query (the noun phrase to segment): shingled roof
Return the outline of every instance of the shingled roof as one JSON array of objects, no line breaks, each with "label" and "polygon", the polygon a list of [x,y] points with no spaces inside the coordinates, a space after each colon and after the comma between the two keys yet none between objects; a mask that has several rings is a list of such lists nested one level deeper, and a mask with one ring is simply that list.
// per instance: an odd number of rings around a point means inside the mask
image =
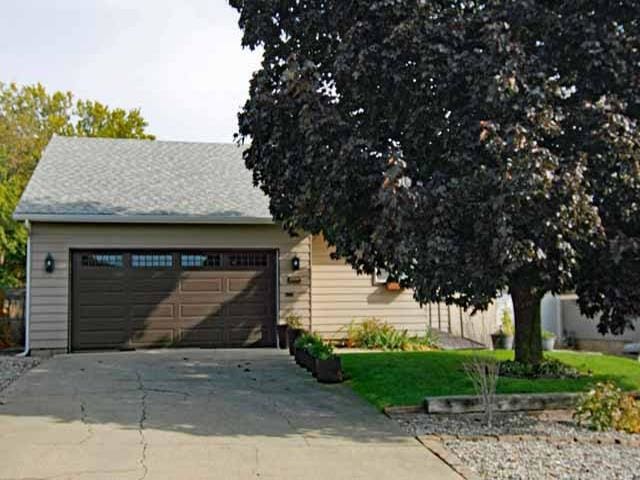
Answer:
[{"label": "shingled roof", "polygon": [[268,206],[268,199],[261,190],[253,186],[251,173],[245,168],[241,148],[234,144],[173,142],[144,140],[87,138],[54,136],[45,151],[14,213],[14,218],[36,221],[132,221],[148,222],[260,223],[272,221]]}]

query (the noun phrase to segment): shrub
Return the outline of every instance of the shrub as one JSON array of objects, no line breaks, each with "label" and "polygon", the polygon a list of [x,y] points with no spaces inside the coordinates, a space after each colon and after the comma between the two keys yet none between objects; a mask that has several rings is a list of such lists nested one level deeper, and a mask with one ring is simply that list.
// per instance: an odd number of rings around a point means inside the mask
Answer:
[{"label": "shrub", "polygon": [[359,323],[352,321],[348,330],[348,345],[352,347],[356,347],[372,349],[378,348],[386,350],[396,350],[401,349],[402,345],[408,341],[408,336],[406,331],[402,332],[397,331],[394,327],[376,318],[372,317],[364,320]]},{"label": "shrub", "polygon": [[491,427],[492,423],[496,389],[500,371],[500,363],[491,357],[484,357],[474,356],[470,361],[463,364],[464,370],[473,384],[475,390],[482,403],[486,422],[488,427]]},{"label": "shrub", "polygon": [[296,349],[301,349],[310,350],[315,344],[322,343],[322,339],[318,335],[313,333],[306,332],[302,334],[295,340],[294,345]]},{"label": "shrub", "polygon": [[508,336],[514,336],[514,329],[513,322],[510,311],[506,307],[503,311],[501,321],[501,328],[500,330],[503,335]]},{"label": "shrub", "polygon": [[424,336],[410,336],[406,330],[398,330],[391,325],[374,317],[363,320],[360,324],[353,320],[348,329],[348,333],[347,346],[370,349],[413,351],[435,350],[438,339],[437,334],[430,328]]},{"label": "shrub", "polygon": [[547,330],[543,330],[541,336],[542,339],[545,340],[551,339],[556,337],[556,335],[554,333]]},{"label": "shrub", "polygon": [[285,317],[285,322],[289,328],[295,329],[299,329],[302,328],[302,323],[300,315],[297,314],[293,312],[289,312]]},{"label": "shrub", "polygon": [[326,360],[332,357],[334,352],[332,345],[326,342],[321,342],[312,343],[308,350],[312,357],[322,360]]},{"label": "shrub", "polygon": [[629,394],[625,394],[611,382],[599,382],[594,388],[582,397],[574,413],[574,417],[580,425],[586,423],[592,430],[607,430],[612,428],[630,433],[640,433],[640,403]]},{"label": "shrub", "polygon": [[507,377],[526,378],[557,378],[564,379],[581,377],[582,375],[578,370],[555,359],[545,359],[540,364],[534,365],[512,361],[503,361],[500,365],[500,374]]}]

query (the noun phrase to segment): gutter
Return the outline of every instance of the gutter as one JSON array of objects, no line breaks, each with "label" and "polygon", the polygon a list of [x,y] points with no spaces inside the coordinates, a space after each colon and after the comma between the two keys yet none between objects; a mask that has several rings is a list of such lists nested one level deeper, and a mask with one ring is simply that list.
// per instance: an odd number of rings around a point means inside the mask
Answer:
[{"label": "gutter", "polygon": [[46,214],[14,213],[13,219],[18,221],[33,222],[56,223],[132,223],[142,224],[144,223],[159,224],[245,224],[249,225],[256,224],[275,224],[274,220],[269,217],[235,217],[180,215],[134,215],[100,214]]},{"label": "gutter", "polygon": [[24,351],[17,356],[25,357],[29,355],[30,351],[30,315],[31,293],[31,225],[29,219],[25,220],[25,225],[28,234],[27,241],[26,268],[26,280],[25,303],[24,311],[25,319],[25,342]]}]

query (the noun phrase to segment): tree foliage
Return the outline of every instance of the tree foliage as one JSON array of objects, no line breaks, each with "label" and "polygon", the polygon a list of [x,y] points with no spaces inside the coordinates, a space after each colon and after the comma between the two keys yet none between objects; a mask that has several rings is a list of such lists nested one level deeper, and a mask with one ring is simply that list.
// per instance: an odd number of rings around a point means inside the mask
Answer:
[{"label": "tree foliage", "polygon": [[516,356],[524,362],[541,360],[539,302],[544,292],[578,291],[580,308],[590,316],[601,313],[600,331],[620,333],[640,311],[640,137],[638,127],[640,108],[640,3],[635,0],[578,0],[570,2],[532,0],[428,1],[372,0],[262,1],[230,0],[240,12],[244,46],[264,48],[263,66],[251,80],[250,97],[239,116],[239,136],[252,139],[244,157],[256,183],[270,196],[271,213],[291,231],[320,232],[355,269],[369,273],[382,266],[411,288],[420,302],[443,301],[477,309],[486,308],[499,291],[509,288],[516,304]]},{"label": "tree foliage", "polygon": [[112,109],[98,102],[87,100],[76,100],[72,93],[58,91],[50,93],[40,84],[25,86],[0,83],[0,286],[18,286],[24,282],[25,245],[27,236],[24,227],[12,219],[12,213],[45,147],[53,135],[154,139],[144,131],[148,125],[138,109],[126,110],[119,108]]}]

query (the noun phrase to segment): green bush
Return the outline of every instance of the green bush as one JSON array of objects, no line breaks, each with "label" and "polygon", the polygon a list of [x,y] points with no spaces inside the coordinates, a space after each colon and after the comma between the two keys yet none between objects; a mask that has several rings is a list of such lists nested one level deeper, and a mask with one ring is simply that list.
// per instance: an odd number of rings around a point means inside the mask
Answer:
[{"label": "green bush", "polygon": [[582,375],[578,370],[559,361],[554,359],[546,359],[537,365],[532,365],[509,360],[500,363],[500,374],[505,377],[528,378],[549,378],[574,379],[578,378]]},{"label": "green bush", "polygon": [[502,313],[501,326],[501,331],[503,335],[508,336],[514,336],[514,329],[513,322],[510,311],[505,308]]},{"label": "green bush", "polygon": [[547,330],[543,330],[541,336],[542,339],[545,340],[551,339],[556,337],[556,335],[554,333]]},{"label": "green bush", "polygon": [[332,357],[334,353],[333,346],[326,342],[318,342],[312,344],[309,348],[309,353],[315,358],[322,360],[326,360]]},{"label": "green bush", "polygon": [[316,334],[307,332],[304,332],[295,340],[294,345],[296,349],[304,349],[309,350],[314,344],[322,343],[322,339]]},{"label": "green bush", "polygon": [[599,431],[613,429],[624,431],[628,433],[640,433],[640,403],[629,394],[625,394],[611,382],[600,383],[582,397],[574,413],[574,417],[580,425],[586,423],[591,429]]},{"label": "green bush", "polygon": [[352,347],[370,349],[413,351],[431,350],[437,348],[436,345],[438,338],[436,334],[433,330],[429,329],[425,336],[415,336],[411,337],[406,330],[398,330],[392,325],[373,317],[364,320],[359,323],[352,321],[348,329],[347,347]]},{"label": "green bush", "polygon": [[302,327],[302,323],[300,315],[297,314],[293,312],[289,312],[285,317],[285,322],[287,326],[293,329],[301,329]]},{"label": "green bush", "polygon": [[409,337],[406,331],[398,331],[392,326],[376,318],[373,317],[356,324],[354,320],[349,327],[348,332],[348,346],[353,347],[372,349],[395,350],[401,350],[403,346],[408,343]]}]

